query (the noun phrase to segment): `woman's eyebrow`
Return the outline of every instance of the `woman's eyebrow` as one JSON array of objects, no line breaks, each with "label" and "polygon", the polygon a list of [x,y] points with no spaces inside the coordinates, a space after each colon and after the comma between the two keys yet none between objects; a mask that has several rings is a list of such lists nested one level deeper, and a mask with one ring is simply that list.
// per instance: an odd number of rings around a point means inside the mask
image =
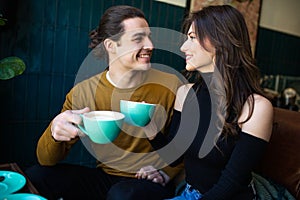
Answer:
[{"label": "woman's eyebrow", "polygon": [[195,32],[190,32],[186,35],[190,36],[191,34],[195,34]]}]

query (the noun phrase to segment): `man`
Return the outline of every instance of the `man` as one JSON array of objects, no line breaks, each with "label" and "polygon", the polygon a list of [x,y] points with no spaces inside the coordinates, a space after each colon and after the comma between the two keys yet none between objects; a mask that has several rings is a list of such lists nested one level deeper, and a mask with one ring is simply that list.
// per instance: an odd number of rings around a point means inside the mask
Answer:
[{"label": "man", "polygon": [[[61,113],[54,118],[39,140],[37,148],[37,155],[40,166],[35,166],[27,170],[27,174],[42,195],[50,199],[129,199],[163,199],[172,196],[171,184],[167,184],[179,171],[181,167],[173,168],[166,165],[159,159],[159,155],[155,153],[141,128],[124,124],[120,134],[113,143],[101,144],[89,143],[89,151],[97,158],[97,169],[80,166],[58,163],[65,158],[72,146],[78,141],[81,134],[76,125],[83,122],[79,114],[95,110],[109,110],[120,111],[119,105],[120,99],[128,99],[134,101],[143,101],[159,105],[164,109],[157,118],[163,123],[162,132],[168,127],[172,113],[176,91],[181,83],[175,75],[165,73],[151,68],[150,59],[154,47],[150,39],[150,29],[143,13],[138,9],[128,6],[115,6],[108,9],[101,18],[98,29],[91,33],[92,41],[90,47],[94,48],[95,53],[99,56],[105,55],[108,59],[109,67],[105,71],[75,85],[67,95]],[[163,168],[142,179],[136,179],[136,172],[146,166],[153,166],[157,169]]]}]

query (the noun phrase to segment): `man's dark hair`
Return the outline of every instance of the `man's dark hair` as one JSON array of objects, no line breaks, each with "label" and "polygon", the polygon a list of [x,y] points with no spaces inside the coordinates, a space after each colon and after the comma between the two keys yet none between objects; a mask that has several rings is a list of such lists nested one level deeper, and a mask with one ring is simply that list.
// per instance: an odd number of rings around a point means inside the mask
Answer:
[{"label": "man's dark hair", "polygon": [[105,39],[109,38],[115,41],[118,41],[123,34],[124,30],[124,26],[123,21],[127,19],[133,18],[137,18],[136,17],[145,19],[145,16],[143,12],[139,9],[131,6],[125,5],[117,5],[119,6],[114,6],[107,9],[101,18],[98,27],[90,32],[89,37],[90,35],[91,42],[88,47],[93,49],[97,47],[97,51],[95,52],[97,56],[103,57],[106,53],[103,45],[97,46],[98,45],[102,43]]}]

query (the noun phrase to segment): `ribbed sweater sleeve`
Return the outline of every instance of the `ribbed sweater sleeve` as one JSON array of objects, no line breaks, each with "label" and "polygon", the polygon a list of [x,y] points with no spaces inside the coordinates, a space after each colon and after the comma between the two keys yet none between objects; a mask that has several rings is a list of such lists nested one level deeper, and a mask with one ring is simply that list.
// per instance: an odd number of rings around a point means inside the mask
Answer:
[{"label": "ribbed sweater sleeve", "polygon": [[241,185],[247,185],[251,177],[251,173],[253,169],[260,159],[268,143],[264,140],[243,132],[241,132],[239,140],[238,140],[231,156],[217,183],[208,191],[205,193],[201,199],[208,200],[216,200],[231,199],[233,195],[237,193],[241,189]]},{"label": "ribbed sweater sleeve", "polygon": [[[40,138],[37,145],[36,153],[38,161],[41,165],[49,166],[57,164],[59,162],[65,158],[68,154],[71,148],[79,139],[78,137],[70,141],[67,141],[57,142],[52,138],[51,129],[51,122]],[[75,109],[71,107],[75,105],[72,102],[73,90],[71,90],[67,95],[63,107],[61,111],[62,112],[66,110],[70,110]]]}]

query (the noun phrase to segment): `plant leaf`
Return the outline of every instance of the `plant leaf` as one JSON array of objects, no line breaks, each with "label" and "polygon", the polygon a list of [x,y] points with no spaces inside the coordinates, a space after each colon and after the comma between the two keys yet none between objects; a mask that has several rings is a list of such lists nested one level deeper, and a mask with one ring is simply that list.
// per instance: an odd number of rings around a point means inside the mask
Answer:
[{"label": "plant leaf", "polygon": [[6,24],[4,20],[0,19],[0,26],[4,26]]},{"label": "plant leaf", "polygon": [[10,57],[5,58],[1,60],[0,61],[0,78],[1,80],[5,80],[10,79],[21,74],[25,71],[26,67],[25,63],[21,59],[17,57],[12,56]]},{"label": "plant leaf", "polygon": [[1,17],[3,16],[0,14],[0,26],[4,26],[6,23],[7,19]]}]

